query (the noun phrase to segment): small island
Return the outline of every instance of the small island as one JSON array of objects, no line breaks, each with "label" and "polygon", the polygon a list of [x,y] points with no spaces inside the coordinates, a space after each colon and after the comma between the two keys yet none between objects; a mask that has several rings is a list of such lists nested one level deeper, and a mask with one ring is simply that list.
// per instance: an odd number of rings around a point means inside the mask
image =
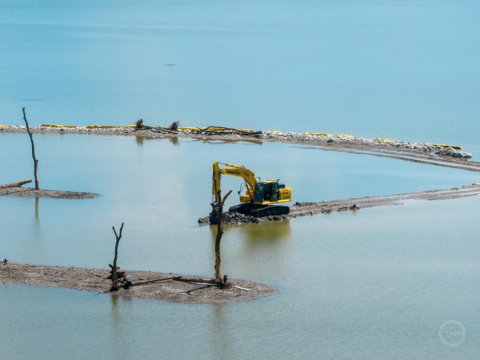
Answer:
[{"label": "small island", "polygon": [[244,302],[266,297],[278,293],[275,289],[259,283],[244,280],[228,279],[229,286],[222,289],[212,283],[212,279],[198,276],[189,276],[177,274],[145,271],[131,271],[123,270],[132,284],[127,288],[121,288],[117,291],[110,292],[112,284],[110,277],[110,271],[105,269],[92,269],[72,267],[46,266],[4,262],[0,264],[0,283],[40,286],[62,288],[101,293],[154,300],[180,303],[199,304],[219,304]]}]

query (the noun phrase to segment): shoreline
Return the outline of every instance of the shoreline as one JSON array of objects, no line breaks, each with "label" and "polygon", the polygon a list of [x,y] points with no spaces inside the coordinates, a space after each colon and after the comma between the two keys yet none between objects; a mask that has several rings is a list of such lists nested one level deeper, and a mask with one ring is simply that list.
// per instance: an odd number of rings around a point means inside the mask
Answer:
[{"label": "shoreline", "polygon": [[[26,264],[2,263],[0,265],[0,284],[12,284],[61,288],[122,296],[168,302],[195,304],[220,304],[245,302],[267,297],[278,293],[277,290],[260,283],[237,279],[229,279],[230,288],[220,289],[215,285],[203,282],[212,279],[199,276],[188,276],[179,274],[145,271],[124,270],[128,275],[128,279],[133,283],[128,290],[122,288],[115,292],[109,292],[112,283],[109,277],[111,271],[104,269],[92,269],[72,267],[48,266]],[[175,277],[187,277],[191,280],[198,280],[198,282],[187,282],[174,280]]]},{"label": "shoreline", "polygon": [[[462,164],[471,163],[480,164],[472,161],[465,161],[473,158],[472,154],[464,151],[461,146],[456,145],[436,144],[416,142],[408,142],[382,138],[371,139],[344,134],[335,135],[326,133],[304,133],[273,131],[256,131],[249,129],[236,129],[217,126],[210,126],[205,128],[187,127],[180,127],[177,131],[159,127],[153,128],[149,127],[137,128],[133,125],[123,126],[108,126],[92,125],[84,127],[77,127],[73,125],[63,125],[44,124],[30,127],[31,133],[44,134],[63,134],[110,135],[133,136],[147,138],[170,138],[175,137],[205,140],[242,141],[268,142],[307,145],[324,148],[326,150],[355,152],[360,151],[367,152],[371,151],[378,152],[386,156],[385,152],[402,155],[413,155],[430,160],[444,161]],[[0,133],[21,133],[26,132],[26,127],[21,125],[0,125]]]}]

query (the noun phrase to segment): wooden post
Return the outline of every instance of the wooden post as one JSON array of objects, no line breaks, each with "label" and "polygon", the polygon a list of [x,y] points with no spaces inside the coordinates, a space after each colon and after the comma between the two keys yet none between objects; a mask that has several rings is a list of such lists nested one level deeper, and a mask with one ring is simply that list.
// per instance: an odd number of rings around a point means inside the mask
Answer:
[{"label": "wooden post", "polygon": [[223,209],[224,204],[226,200],[232,191],[229,191],[222,201],[221,190],[218,190],[218,195],[217,212],[218,219],[217,224],[217,232],[215,244],[215,276],[217,285],[223,287],[225,284],[222,278],[221,273],[221,268],[220,266],[221,264],[220,243],[224,232],[222,219]]},{"label": "wooden post", "polygon": [[118,286],[117,268],[118,248],[120,240],[122,236],[122,234],[124,223],[122,223],[119,234],[118,236],[114,226],[112,226],[112,228],[116,238],[115,253],[113,264],[112,275],[113,288],[117,289],[118,291],[119,285]]},{"label": "wooden post", "polygon": [[38,161],[36,158],[35,154],[35,150],[33,138],[29,128],[29,126],[26,115],[25,107],[22,108],[23,112],[24,120],[26,124],[26,128],[29,135],[31,141],[32,151],[32,155],[34,162],[34,170],[35,186],[35,190],[39,190],[39,183],[37,175]]}]

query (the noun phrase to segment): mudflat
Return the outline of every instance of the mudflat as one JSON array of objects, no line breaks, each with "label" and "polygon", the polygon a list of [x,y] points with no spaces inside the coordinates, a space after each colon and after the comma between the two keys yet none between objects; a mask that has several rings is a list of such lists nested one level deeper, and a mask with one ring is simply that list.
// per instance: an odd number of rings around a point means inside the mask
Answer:
[{"label": "mudflat", "polygon": [[[204,282],[213,279],[197,276],[189,276],[178,274],[143,271],[132,271],[124,270],[132,284],[128,289],[122,289],[110,293],[112,283],[109,277],[111,271],[104,269],[92,269],[72,267],[46,266],[25,264],[5,263],[1,262],[0,267],[0,283],[9,284],[31,285],[62,288],[101,293],[138,298],[180,303],[201,304],[216,304],[244,302],[266,297],[277,293],[277,290],[260,283],[236,279],[228,279],[229,286],[222,289],[213,284]],[[188,278],[188,282],[181,280]]]},{"label": "mudflat", "polygon": [[59,190],[43,190],[45,189],[36,190],[32,188],[26,187],[8,187],[6,188],[0,188],[0,196],[8,196],[31,197],[38,197],[62,199],[79,199],[94,198],[98,196],[97,194],[85,192],[57,191]]}]

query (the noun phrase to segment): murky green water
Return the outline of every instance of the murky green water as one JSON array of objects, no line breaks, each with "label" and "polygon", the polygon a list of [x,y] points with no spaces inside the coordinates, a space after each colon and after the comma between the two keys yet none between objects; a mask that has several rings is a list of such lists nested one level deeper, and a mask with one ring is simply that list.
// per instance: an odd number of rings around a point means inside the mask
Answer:
[{"label": "murky green water", "polygon": [[[250,303],[220,306],[173,304],[134,299],[118,299],[105,295],[65,290],[6,285],[0,286],[0,349],[6,358],[20,359],[85,358],[118,359],[195,358],[206,359],[285,358],[339,358],[370,359],[399,358],[473,359],[479,351],[478,278],[480,249],[477,239],[479,226],[475,216],[480,206],[476,198],[459,200],[409,203],[405,205],[318,216],[268,224],[228,227],[222,243],[223,272],[230,276],[263,282],[280,289],[278,295]],[[41,187],[98,192],[102,197],[86,200],[27,199],[7,197],[0,198],[0,256],[15,262],[104,268],[111,261],[114,239],[110,226],[125,222],[119,262],[125,268],[209,275],[213,274],[213,229],[195,224],[196,220],[209,212],[212,160],[246,165],[263,177],[279,178],[293,188],[294,201],[321,200],[373,194],[382,194],[458,186],[478,181],[478,174],[372,157],[312,150],[277,144],[210,144],[189,140],[138,140],[133,137],[37,135]],[[0,139],[1,184],[31,175],[31,160],[26,135],[3,134]],[[444,321],[459,320],[467,330],[466,340],[458,347],[447,347],[439,340],[438,331]],[[224,178],[223,190],[239,189],[240,180]]]}]

